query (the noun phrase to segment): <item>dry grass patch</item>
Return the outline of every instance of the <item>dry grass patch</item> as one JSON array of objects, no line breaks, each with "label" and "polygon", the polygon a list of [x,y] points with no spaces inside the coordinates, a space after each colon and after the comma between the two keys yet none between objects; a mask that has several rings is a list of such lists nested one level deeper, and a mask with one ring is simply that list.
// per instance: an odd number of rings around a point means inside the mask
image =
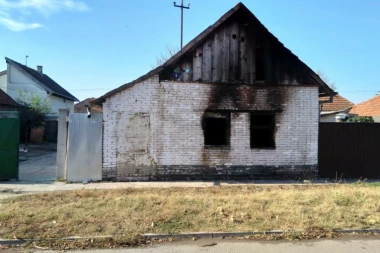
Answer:
[{"label": "dry grass patch", "polygon": [[277,229],[288,231],[304,229],[365,228],[380,228],[380,188],[363,185],[320,186],[307,185],[303,186],[278,186],[266,187],[260,186],[234,187],[191,188],[145,189],[95,190],[67,191],[24,196],[0,201],[0,238],[57,238],[73,236],[117,235],[121,237],[132,238],[143,233],[213,232],[222,231],[261,231]]}]

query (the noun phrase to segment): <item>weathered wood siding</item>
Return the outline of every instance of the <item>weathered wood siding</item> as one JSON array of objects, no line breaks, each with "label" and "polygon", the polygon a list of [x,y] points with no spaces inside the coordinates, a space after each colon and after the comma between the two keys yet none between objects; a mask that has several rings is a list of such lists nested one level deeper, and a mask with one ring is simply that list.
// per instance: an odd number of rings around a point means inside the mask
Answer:
[{"label": "weathered wood siding", "polygon": [[[277,84],[313,84],[314,82],[303,68],[301,64],[298,63],[298,59],[277,40],[272,38],[267,31],[254,24],[235,21],[225,23],[202,41],[197,44],[181,58],[160,75],[160,80],[171,80],[189,82],[189,81],[211,83],[238,83],[251,84],[260,83]],[[264,48],[264,62],[258,64],[264,64],[264,70],[265,80],[256,80],[256,66],[257,62],[255,56],[257,43],[261,43]],[[175,69],[181,71],[181,76],[176,80],[172,74]]]}]

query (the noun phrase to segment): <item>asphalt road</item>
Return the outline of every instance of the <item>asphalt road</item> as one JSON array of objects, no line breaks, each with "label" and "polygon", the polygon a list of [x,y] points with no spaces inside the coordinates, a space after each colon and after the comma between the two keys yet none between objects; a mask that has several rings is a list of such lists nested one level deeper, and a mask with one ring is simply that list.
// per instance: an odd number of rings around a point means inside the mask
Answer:
[{"label": "asphalt road", "polygon": [[[240,240],[218,239],[203,239],[195,241],[180,241],[168,243],[157,244],[152,247],[147,248],[102,250],[72,251],[70,252],[82,252],[115,253],[123,252],[132,253],[189,253],[196,252],[219,253],[229,253],[235,252],[244,253],[248,252],[261,253],[315,253],[319,252],[350,253],[357,253],[362,252],[371,253],[380,252],[380,237],[343,237],[338,239],[328,240],[319,240],[287,241],[258,241]],[[60,251],[43,251],[35,250],[13,249],[0,251],[3,253],[39,252],[48,253],[57,253]]]}]

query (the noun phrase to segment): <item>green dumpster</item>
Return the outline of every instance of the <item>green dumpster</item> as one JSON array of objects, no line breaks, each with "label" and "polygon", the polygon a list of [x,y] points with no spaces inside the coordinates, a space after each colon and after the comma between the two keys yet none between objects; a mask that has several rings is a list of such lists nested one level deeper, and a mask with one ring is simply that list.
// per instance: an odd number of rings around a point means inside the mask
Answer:
[{"label": "green dumpster", "polygon": [[14,179],[18,180],[19,164],[18,165],[19,153],[19,143],[20,123],[19,112],[15,111],[0,111],[0,179]]}]

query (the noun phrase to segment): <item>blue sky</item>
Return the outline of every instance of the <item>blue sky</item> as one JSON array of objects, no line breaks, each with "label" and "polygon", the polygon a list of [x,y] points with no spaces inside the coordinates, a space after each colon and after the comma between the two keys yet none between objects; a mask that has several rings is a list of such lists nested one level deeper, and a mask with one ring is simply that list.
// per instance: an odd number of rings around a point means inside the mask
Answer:
[{"label": "blue sky", "polygon": [[[166,45],[179,47],[180,9],[173,7],[173,1],[168,0],[0,0],[0,71],[6,69],[5,56],[21,63],[25,63],[25,55],[29,55],[28,66],[35,68],[37,64],[45,66],[43,71],[81,100],[90,97],[97,97],[148,72]],[[380,89],[378,78],[380,53],[380,0],[247,0],[243,2],[274,35],[313,70],[321,70],[337,85],[339,93],[355,103],[365,100],[375,95]],[[191,3],[190,10],[185,10],[184,29],[184,44],[188,42],[239,2],[235,0],[185,0],[184,4]]]}]

